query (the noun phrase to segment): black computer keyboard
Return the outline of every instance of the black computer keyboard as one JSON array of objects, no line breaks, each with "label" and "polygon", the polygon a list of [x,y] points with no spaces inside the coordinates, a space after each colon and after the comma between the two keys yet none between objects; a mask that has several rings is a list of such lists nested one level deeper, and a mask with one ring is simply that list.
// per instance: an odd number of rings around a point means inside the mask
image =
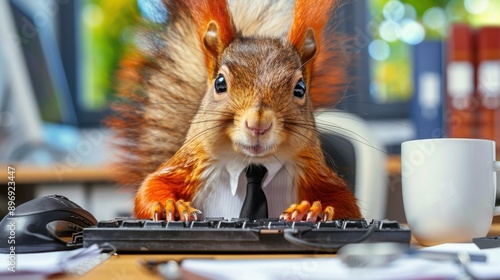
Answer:
[{"label": "black computer keyboard", "polygon": [[368,223],[365,219],[355,220],[338,220],[314,223],[310,222],[286,222],[275,219],[269,219],[252,221],[243,219],[226,220],[215,218],[201,221],[185,222],[172,222],[130,219],[120,219],[101,221],[96,226],[83,229],[83,246],[87,247],[93,244],[102,244],[107,242],[115,247],[118,252],[195,253],[246,253],[250,252],[269,253],[279,253],[334,252],[345,244],[363,242],[397,242],[409,244],[411,237],[410,230],[400,225],[397,221],[387,220],[373,220]]}]

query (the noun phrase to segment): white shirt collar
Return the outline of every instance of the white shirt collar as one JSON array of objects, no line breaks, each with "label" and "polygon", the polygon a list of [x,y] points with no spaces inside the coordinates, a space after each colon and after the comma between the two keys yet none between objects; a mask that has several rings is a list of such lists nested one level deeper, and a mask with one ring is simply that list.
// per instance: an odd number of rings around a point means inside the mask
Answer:
[{"label": "white shirt collar", "polygon": [[[230,182],[231,192],[234,197],[238,187],[239,179],[248,164],[243,162],[238,162],[235,161],[226,163],[226,168],[230,176]],[[266,166],[267,172],[263,180],[262,188],[264,188],[268,185],[278,172],[283,166],[283,164],[279,162],[268,162],[262,165]]]}]

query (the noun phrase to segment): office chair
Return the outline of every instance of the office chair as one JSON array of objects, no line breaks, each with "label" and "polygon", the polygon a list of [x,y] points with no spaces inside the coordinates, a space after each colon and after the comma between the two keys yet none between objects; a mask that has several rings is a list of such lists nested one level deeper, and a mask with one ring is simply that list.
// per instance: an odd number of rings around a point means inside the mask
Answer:
[{"label": "office chair", "polygon": [[327,164],[349,183],[350,187],[357,199],[363,216],[368,220],[385,218],[385,213],[387,197],[387,186],[386,153],[385,148],[373,134],[368,126],[366,121],[350,113],[338,111],[320,111],[316,113],[316,124],[320,133],[320,137]]}]

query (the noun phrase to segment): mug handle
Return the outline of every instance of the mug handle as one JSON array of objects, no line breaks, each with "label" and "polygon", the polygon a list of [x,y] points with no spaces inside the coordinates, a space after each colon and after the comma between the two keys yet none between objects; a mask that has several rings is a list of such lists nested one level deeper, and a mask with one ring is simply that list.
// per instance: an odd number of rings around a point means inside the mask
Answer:
[{"label": "mug handle", "polygon": [[[493,164],[493,168],[495,172],[499,172],[500,170],[500,161],[494,161]],[[498,207],[494,207],[493,215],[496,216],[500,215],[500,206],[496,206]],[[498,181],[497,184],[498,186]]]}]

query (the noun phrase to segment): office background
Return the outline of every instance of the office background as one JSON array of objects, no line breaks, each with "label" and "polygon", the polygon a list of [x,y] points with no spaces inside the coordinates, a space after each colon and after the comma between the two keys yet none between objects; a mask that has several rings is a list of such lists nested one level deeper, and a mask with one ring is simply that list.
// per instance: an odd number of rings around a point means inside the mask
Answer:
[{"label": "office background", "polygon": [[[133,194],[100,177],[87,182],[84,178],[71,180],[65,177],[75,170],[105,166],[114,157],[110,143],[112,135],[101,122],[110,112],[109,105],[115,98],[114,75],[122,55],[132,47],[142,46],[141,35],[137,28],[137,24],[160,25],[169,19],[157,11],[159,0],[39,0],[0,0],[9,8],[0,10],[0,35],[3,39],[0,45],[0,165],[40,167],[53,173],[52,179],[41,183],[31,182],[18,186],[18,201],[46,194],[64,193],[102,219],[130,214]],[[343,2],[330,23],[336,30],[348,34],[352,39],[346,46],[346,55],[353,56],[349,68],[351,79],[335,108],[355,114],[367,122],[376,136],[383,144],[388,154],[397,156],[401,142],[420,137],[414,113],[418,108],[418,66],[420,60],[432,60],[439,69],[437,97],[427,97],[426,104],[440,109],[441,132],[431,137],[447,137],[446,119],[445,76],[444,71],[447,61],[447,43],[452,25],[460,21],[477,30],[487,26],[500,24],[500,1],[492,0],[354,0]],[[400,180],[388,172],[388,192],[396,198],[388,200],[389,217],[404,220],[399,202]],[[438,42],[438,51],[431,49],[426,42]]]}]

